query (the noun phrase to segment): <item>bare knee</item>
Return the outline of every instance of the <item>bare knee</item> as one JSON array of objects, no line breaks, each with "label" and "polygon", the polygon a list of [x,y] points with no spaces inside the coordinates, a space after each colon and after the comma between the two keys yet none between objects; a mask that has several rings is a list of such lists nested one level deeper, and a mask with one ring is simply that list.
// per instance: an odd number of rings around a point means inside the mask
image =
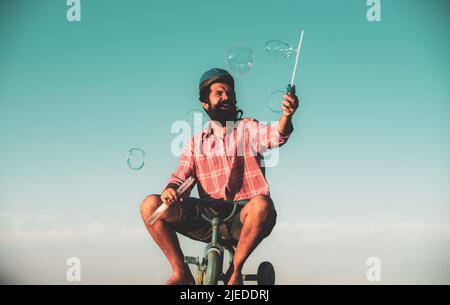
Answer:
[{"label": "bare knee", "polygon": [[257,199],[257,203],[254,207],[254,213],[255,217],[261,225],[262,230],[263,238],[267,237],[271,232],[275,225],[277,216],[273,201],[270,197],[262,195],[258,195]]},{"label": "bare knee", "polygon": [[249,212],[253,214],[254,217],[260,220],[265,222],[267,220],[274,217],[276,213],[275,212],[274,204],[271,198],[267,196],[263,195],[258,195],[251,199],[252,203],[251,201],[252,204]]},{"label": "bare knee", "polygon": [[162,202],[159,195],[153,194],[148,196],[142,201],[140,208],[141,214],[144,219],[148,218],[162,203]]},{"label": "bare knee", "polygon": [[[161,195],[153,194],[148,196],[142,201],[141,206],[141,214],[144,220],[146,221],[162,203],[162,199],[161,201],[160,196]],[[172,204],[159,218],[160,220],[164,220],[168,222],[174,222],[179,219],[180,213],[179,207],[175,204]]]},{"label": "bare knee", "polygon": [[268,236],[275,225],[277,215],[274,206],[274,204],[270,197],[263,195],[258,195],[251,199],[246,205],[243,210],[241,214],[241,220],[242,222],[246,221],[247,217],[251,218],[253,223],[260,228],[263,232],[264,237]]}]

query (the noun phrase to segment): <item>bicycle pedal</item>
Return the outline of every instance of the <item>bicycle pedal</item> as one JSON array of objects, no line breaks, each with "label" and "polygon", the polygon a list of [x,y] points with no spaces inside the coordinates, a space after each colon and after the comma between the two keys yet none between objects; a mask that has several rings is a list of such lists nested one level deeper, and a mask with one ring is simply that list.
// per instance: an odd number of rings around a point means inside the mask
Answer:
[{"label": "bicycle pedal", "polygon": [[197,257],[188,256],[184,256],[184,263],[196,265],[199,265],[199,258]]}]

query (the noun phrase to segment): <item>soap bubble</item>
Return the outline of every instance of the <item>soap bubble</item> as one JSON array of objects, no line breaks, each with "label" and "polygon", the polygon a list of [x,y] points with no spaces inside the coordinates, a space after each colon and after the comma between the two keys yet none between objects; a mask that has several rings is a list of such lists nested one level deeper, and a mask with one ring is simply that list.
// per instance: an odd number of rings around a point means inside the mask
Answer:
[{"label": "soap bubble", "polygon": [[197,109],[190,109],[190,110],[186,112],[186,115],[187,121],[193,132],[198,132],[202,129],[204,122],[205,118],[204,115],[203,110]]},{"label": "soap bubble", "polygon": [[127,158],[127,163],[130,169],[137,170],[138,170],[142,169],[145,163],[145,153],[142,149],[138,148],[132,148],[128,151]]},{"label": "soap bubble", "polygon": [[242,76],[248,73],[251,69],[254,63],[254,56],[253,52],[251,48],[246,46],[235,46],[237,47],[230,48],[227,52],[226,57],[226,61],[227,65],[230,69],[234,73],[239,76]]},{"label": "soap bubble", "polygon": [[283,111],[283,109],[281,107],[282,104],[281,104],[284,99],[284,95],[286,95],[286,92],[279,90],[275,90],[277,91],[272,92],[268,99],[267,104],[267,105],[272,112],[274,112],[278,113]]},{"label": "soap bubble", "polygon": [[277,40],[271,40],[266,42],[264,50],[267,54],[271,56],[275,59],[288,58],[294,57],[296,53],[296,49],[292,46],[287,43]]}]

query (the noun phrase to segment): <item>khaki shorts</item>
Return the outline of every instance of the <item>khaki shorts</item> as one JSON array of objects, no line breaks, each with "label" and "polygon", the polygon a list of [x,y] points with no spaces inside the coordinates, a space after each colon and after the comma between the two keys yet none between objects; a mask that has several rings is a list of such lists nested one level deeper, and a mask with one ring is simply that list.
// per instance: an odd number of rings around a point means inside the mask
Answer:
[{"label": "khaki shorts", "polygon": [[242,229],[242,223],[240,219],[240,212],[242,208],[249,200],[237,201],[238,202],[209,199],[200,199],[192,197],[189,197],[182,202],[180,206],[181,211],[179,221],[170,224],[175,230],[177,232],[192,239],[208,243],[211,241],[212,231],[212,225],[202,217],[202,211],[210,219],[215,216],[219,216],[222,221],[231,214],[235,203],[237,206],[235,212],[230,219],[226,223],[222,223],[219,227],[219,237],[228,245],[231,241],[231,245],[236,246]]}]

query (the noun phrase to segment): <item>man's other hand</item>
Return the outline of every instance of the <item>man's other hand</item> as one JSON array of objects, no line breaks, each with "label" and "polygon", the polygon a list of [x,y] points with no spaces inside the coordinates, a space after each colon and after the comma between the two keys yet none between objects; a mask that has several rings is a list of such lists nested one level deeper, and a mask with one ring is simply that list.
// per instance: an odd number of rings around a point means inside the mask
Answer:
[{"label": "man's other hand", "polygon": [[182,198],[178,198],[178,196],[175,189],[171,187],[167,187],[162,193],[161,196],[161,200],[166,204],[169,206],[170,206],[174,203],[179,201],[183,201],[183,199]]}]

